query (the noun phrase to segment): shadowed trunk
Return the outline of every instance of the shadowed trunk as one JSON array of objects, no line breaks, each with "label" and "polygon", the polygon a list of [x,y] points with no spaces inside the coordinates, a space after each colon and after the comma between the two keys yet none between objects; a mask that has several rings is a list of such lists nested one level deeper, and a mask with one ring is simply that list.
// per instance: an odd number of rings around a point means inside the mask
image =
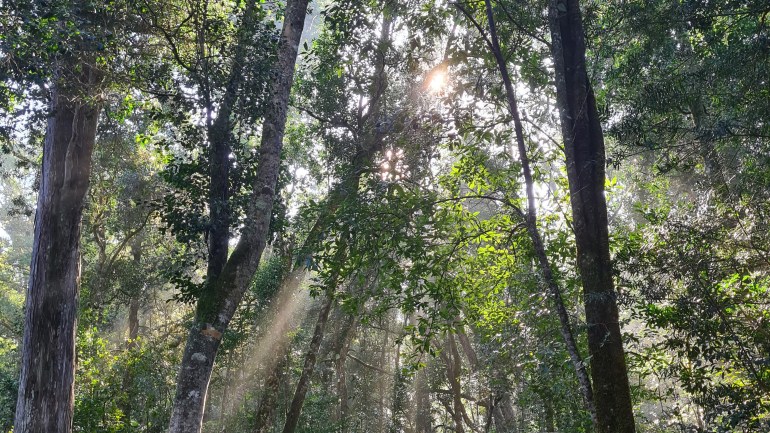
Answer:
[{"label": "shadowed trunk", "polygon": [[464,419],[465,408],[462,402],[462,392],[460,379],[461,371],[461,361],[453,335],[447,335],[446,351],[441,353],[441,357],[445,364],[447,378],[450,388],[452,399],[452,408],[451,413],[454,423],[454,430],[459,433],[465,432]]},{"label": "shadowed trunk", "polygon": [[263,125],[257,176],[248,208],[247,225],[243,228],[240,239],[220,273],[215,278],[209,274],[204,290],[198,301],[194,323],[191,328],[181,365],[168,433],[200,433],[210,377],[221,338],[251,282],[266,244],[278,175],[288,104],[300,39],[308,6],[308,0],[290,0],[287,4],[278,55],[272,74],[273,80],[270,86],[271,97],[268,101]]},{"label": "shadowed trunk", "polygon": [[[244,76],[243,72],[246,54],[252,34],[257,8],[254,0],[248,0],[238,29],[236,46],[227,82],[219,104],[216,118],[207,128],[209,147],[209,190],[208,194],[209,216],[208,240],[207,277],[211,279],[217,278],[227,262],[231,221],[229,201],[230,197],[229,184],[231,163],[230,158],[233,136],[233,124],[232,113],[238,98]],[[209,103],[208,111],[213,110]],[[210,100],[210,93],[206,98]]]},{"label": "shadowed trunk", "polygon": [[604,195],[605,175],[605,153],[602,129],[593,92],[586,70],[584,33],[578,0],[552,0],[549,12],[558,104],[561,120],[577,250],[577,264],[583,287],[594,396],[596,405],[597,430],[601,433],[634,433],[635,427],[627,371],[618,320],[618,310],[610,260],[607,209]]},{"label": "shadowed trunk", "polygon": [[44,144],[43,159],[36,213],[34,238],[29,285],[27,290],[18,397],[14,428],[16,433],[71,432],[74,400],[75,338],[80,269],[80,242],[81,218],[88,186],[100,108],[92,99],[93,87],[101,81],[100,73],[83,63],[77,65],[83,72],[66,80],[78,80],[69,88],[64,78],[56,77],[51,90],[50,110]]},{"label": "shadowed trunk", "polygon": [[555,417],[553,403],[550,399],[546,399],[543,401],[544,407],[544,418],[546,431],[550,433],[556,432],[555,423]]},{"label": "shadowed trunk", "polygon": [[288,361],[288,351],[284,350],[280,355],[273,368],[271,368],[265,380],[256,419],[256,427],[254,431],[257,433],[269,433],[273,431],[273,424],[275,420],[275,416],[278,403],[278,398],[281,384],[285,376],[284,372]]},{"label": "shadowed trunk", "polygon": [[493,410],[494,423],[497,431],[502,432],[515,432],[519,430],[517,427],[516,415],[513,409],[513,403],[510,394],[506,392],[499,399]]}]

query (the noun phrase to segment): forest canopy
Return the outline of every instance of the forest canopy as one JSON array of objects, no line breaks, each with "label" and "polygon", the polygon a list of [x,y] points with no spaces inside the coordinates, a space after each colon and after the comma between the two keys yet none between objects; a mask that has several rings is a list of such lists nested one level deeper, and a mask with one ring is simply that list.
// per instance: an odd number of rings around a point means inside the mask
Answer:
[{"label": "forest canopy", "polygon": [[0,0],[0,432],[334,433],[760,433],[770,431],[770,9],[766,0],[108,0]]}]

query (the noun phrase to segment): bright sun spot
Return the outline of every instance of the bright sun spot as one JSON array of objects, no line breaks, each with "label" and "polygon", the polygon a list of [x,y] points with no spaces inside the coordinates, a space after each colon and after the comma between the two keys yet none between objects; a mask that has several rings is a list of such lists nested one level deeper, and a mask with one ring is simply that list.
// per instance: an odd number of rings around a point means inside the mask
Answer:
[{"label": "bright sun spot", "polygon": [[431,93],[439,93],[444,89],[446,85],[448,80],[446,71],[440,70],[435,70],[431,75],[429,79],[428,88]]}]

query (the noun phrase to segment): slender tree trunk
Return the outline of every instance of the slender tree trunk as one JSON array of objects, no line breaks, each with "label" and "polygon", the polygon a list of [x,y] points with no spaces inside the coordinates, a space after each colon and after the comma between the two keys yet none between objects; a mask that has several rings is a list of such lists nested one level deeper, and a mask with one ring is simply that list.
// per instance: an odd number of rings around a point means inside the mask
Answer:
[{"label": "slender tree trunk", "polygon": [[285,376],[284,373],[288,360],[288,350],[283,350],[273,367],[269,369],[269,372],[265,380],[258,410],[257,411],[255,433],[269,433],[273,431],[273,424],[275,420],[275,416],[278,403],[278,396],[281,384]]},{"label": "slender tree trunk", "polygon": [[427,366],[417,372],[415,380],[415,433],[430,433],[433,431],[432,424],[431,405],[429,389],[430,385],[428,376],[426,370]]},{"label": "slender tree trunk", "polygon": [[586,70],[584,33],[578,0],[552,0],[549,11],[556,82],[557,98],[561,120],[577,250],[577,263],[583,286],[593,385],[598,423],[597,428],[600,433],[633,433],[635,428],[629,385],[618,317],[618,310],[611,268],[606,201],[604,196],[605,174],[605,153],[602,129],[593,92]]},{"label": "slender tree trunk", "polygon": [[[392,18],[387,14],[383,20],[380,41],[376,54],[374,77],[369,104],[370,110],[361,120],[361,140],[351,161],[351,174],[336,187],[330,195],[327,215],[332,216],[343,201],[357,198],[360,186],[360,180],[364,171],[371,163],[372,158],[382,145],[382,133],[378,132],[375,126],[378,121],[381,100],[387,85],[385,70],[385,58],[390,40]],[[310,382],[330,311],[334,301],[334,291],[340,282],[341,275],[337,271],[326,283],[326,298],[319,314],[310,347],[306,355],[304,366],[289,409],[284,427],[283,433],[291,433],[295,431]],[[335,262],[341,264],[347,259],[347,243],[341,240],[337,246]],[[326,221],[319,219],[308,237],[310,243],[314,242]]]},{"label": "slender tree trunk", "polygon": [[461,362],[453,335],[447,335],[446,352],[441,354],[445,364],[447,379],[449,383],[452,399],[452,416],[454,423],[454,430],[458,433],[465,433],[463,414],[465,410],[462,400],[462,392],[460,380],[461,368]]},{"label": "slender tree trunk", "polygon": [[264,339],[272,345],[274,355],[268,357],[265,363],[268,372],[265,381],[256,416],[255,433],[268,433],[272,431],[278,403],[278,394],[284,375],[284,371],[287,365],[290,346],[287,335],[293,326],[293,321],[285,314],[294,297],[306,271],[304,267],[300,266],[290,271],[282,285],[286,288],[283,294],[279,292],[273,321],[278,323],[275,328],[270,330]]},{"label": "slender tree trunk", "polygon": [[132,297],[129,302],[128,323],[128,335],[127,348],[132,349],[136,347],[136,339],[138,338],[139,324],[139,316],[140,302],[138,298]]},{"label": "slender tree trunk", "polygon": [[534,182],[531,169],[516,97],[506,62],[499,44],[492,8],[490,0],[485,0],[486,11],[489,29],[489,44],[496,61],[503,80],[509,111],[513,119],[517,148],[524,178],[527,201],[527,213],[523,215],[541,273],[542,280],[554,303],[560,325],[560,330],[579,382],[582,396],[587,409],[595,422],[596,418],[592,387],[585,364],[578,348],[571,326],[568,314],[557,282],[552,270],[541,235],[537,226],[537,211],[534,193]]},{"label": "slender tree trunk", "polygon": [[545,428],[548,433],[556,433],[555,422],[555,417],[553,403],[550,399],[546,399],[543,401],[544,407],[544,414]]},{"label": "slender tree trunk", "polygon": [[[140,306],[139,293],[133,292],[129,301],[128,322],[128,334],[126,344],[126,350],[131,353],[137,346],[137,341],[139,330],[139,312]],[[131,367],[127,366],[122,379],[123,400],[120,405],[124,415],[125,424],[130,425],[132,414],[132,400],[136,393],[133,386],[133,381],[134,375]],[[132,245],[133,264],[135,269],[139,269],[142,250],[140,241]]]},{"label": "slender tree trunk", "polygon": [[238,243],[217,277],[207,276],[207,284],[198,302],[195,321],[190,331],[180,370],[169,429],[169,433],[195,433],[201,430],[207,392],[215,357],[223,335],[254,275],[266,244],[280,164],[280,158],[287,114],[290,89],[292,84],[299,43],[307,10],[308,0],[290,0],[287,5],[278,56],[272,76],[271,93],[264,119],[257,176],[248,211],[249,218]]},{"label": "slender tree trunk", "polygon": [[327,290],[315,327],[313,336],[305,358],[304,366],[297,384],[293,399],[287,413],[286,420],[282,433],[293,433],[296,429],[307,392],[309,388],[310,382],[315,365],[317,355],[320,348],[330,311],[334,302],[334,297],[331,291]]},{"label": "slender tree trunk", "polygon": [[95,93],[91,88],[101,82],[101,74],[85,64],[78,64],[83,71],[77,79],[79,84],[66,87],[63,78],[57,76],[51,90],[50,114],[44,144],[40,186],[38,198],[29,285],[27,290],[19,388],[14,427],[16,433],[71,432],[74,398],[75,338],[80,270],[80,242],[81,218],[88,186],[100,107],[91,99]]},{"label": "slender tree trunk", "polygon": [[346,363],[351,342],[355,333],[358,322],[357,317],[352,314],[343,313],[346,317],[334,351],[336,357],[335,361],[336,387],[337,396],[339,401],[335,416],[337,421],[341,423],[341,432],[346,432],[346,422],[348,415],[349,409],[346,368]]},{"label": "slender tree trunk", "polygon": [[[386,412],[386,375],[380,374],[377,382],[378,404],[379,408],[378,427],[378,431],[384,431],[387,429],[384,415]],[[389,328],[381,318],[380,325],[384,329],[380,346],[379,366],[383,367],[385,366],[386,358],[386,349],[389,343]]]},{"label": "slender tree trunk", "polygon": [[401,343],[399,342],[395,346],[394,363],[394,369],[391,402],[391,413],[390,430],[399,432],[404,431],[404,425],[403,418],[406,403],[404,393],[405,383],[406,379],[402,373],[401,368]]}]

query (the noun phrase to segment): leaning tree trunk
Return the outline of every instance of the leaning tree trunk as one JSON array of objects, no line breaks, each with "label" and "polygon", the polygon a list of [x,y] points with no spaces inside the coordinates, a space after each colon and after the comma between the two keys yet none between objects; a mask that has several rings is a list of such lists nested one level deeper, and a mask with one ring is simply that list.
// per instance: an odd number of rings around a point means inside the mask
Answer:
[{"label": "leaning tree trunk", "polygon": [[181,365],[168,433],[200,433],[209,381],[220,342],[258,267],[261,255],[266,244],[280,164],[280,158],[287,113],[289,95],[293,79],[298,49],[308,5],[308,0],[290,0],[287,5],[278,56],[272,73],[271,94],[263,123],[258,170],[248,211],[249,218],[238,243],[217,278],[209,278],[197,305],[195,320],[191,328]]},{"label": "leaning tree trunk", "polygon": [[296,429],[304,402],[307,393],[309,389],[311,376],[315,367],[316,359],[324,334],[326,325],[330,311],[334,303],[334,295],[332,290],[327,289],[318,317],[308,351],[305,356],[303,368],[295,390],[295,393],[286,416],[283,433],[293,433]]},{"label": "leaning tree trunk", "polygon": [[88,186],[100,107],[93,99],[91,88],[99,83],[101,74],[85,64],[79,64],[83,71],[77,79],[79,85],[67,86],[61,78],[52,86],[50,111],[43,151],[43,161],[37,207],[29,286],[27,291],[20,379],[14,429],[16,433],[71,432],[74,400],[75,337],[80,269],[79,244],[82,212]]},{"label": "leaning tree trunk", "polygon": [[298,266],[287,274],[280,287],[282,288],[273,302],[275,306],[274,312],[273,325],[263,340],[272,343],[272,352],[264,363],[266,367],[266,374],[258,407],[255,418],[255,427],[253,431],[257,433],[268,433],[272,431],[279,400],[279,393],[291,348],[290,339],[288,335],[294,325],[291,317],[287,317],[285,312],[290,311],[289,307],[304,276],[306,271],[303,266]]},{"label": "leaning tree trunk", "polygon": [[632,433],[635,427],[627,371],[618,320],[618,310],[613,282],[609,246],[607,207],[604,194],[605,176],[605,153],[602,129],[593,92],[586,70],[584,32],[578,0],[552,0],[549,11],[557,95],[564,141],[568,180],[570,187],[573,222],[577,248],[577,262],[583,286],[593,386],[597,418],[597,428],[600,433]]}]

